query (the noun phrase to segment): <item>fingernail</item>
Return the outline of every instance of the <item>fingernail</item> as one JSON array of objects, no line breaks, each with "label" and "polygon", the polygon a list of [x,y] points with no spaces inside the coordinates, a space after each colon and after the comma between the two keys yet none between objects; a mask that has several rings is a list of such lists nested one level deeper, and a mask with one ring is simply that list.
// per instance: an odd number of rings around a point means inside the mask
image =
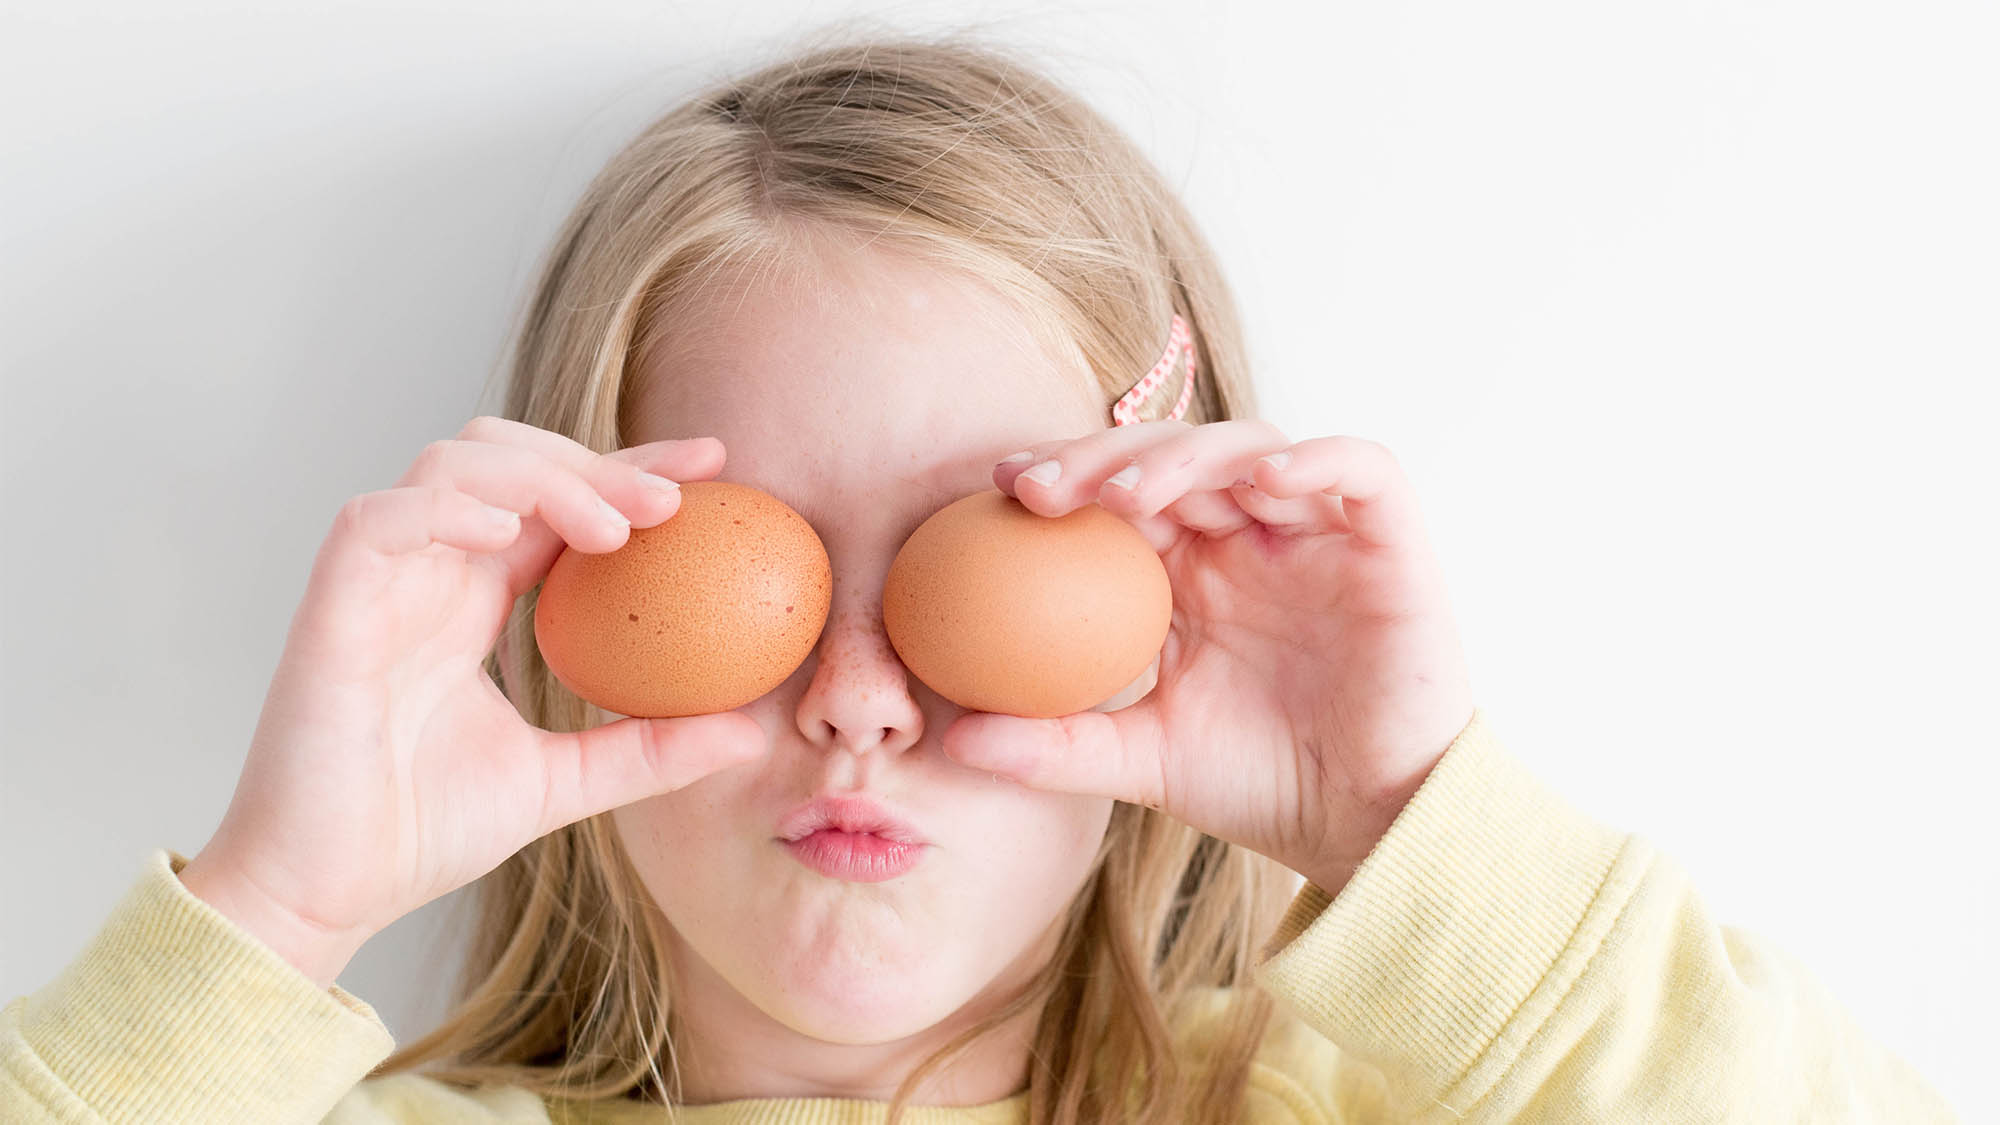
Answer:
[{"label": "fingernail", "polygon": [[996,467],[1003,465],[1013,464],[1025,461],[1032,460],[1034,455],[1031,451],[1022,451],[1013,454],[996,463]]},{"label": "fingernail", "polygon": [[641,482],[647,487],[665,493],[677,491],[680,487],[678,483],[666,478],[654,474],[641,472]]},{"label": "fingernail", "polygon": [[630,527],[630,521],[619,511],[600,496],[598,502],[601,512],[606,518],[626,527]]},{"label": "fingernail", "polygon": [[1122,469],[1107,480],[1106,484],[1128,490],[1135,489],[1141,477],[1140,467],[1135,463]]},{"label": "fingernail", "polygon": [[1282,451],[1259,459],[1269,465],[1275,470],[1282,470],[1289,466],[1293,458],[1289,451]]},{"label": "fingernail", "polygon": [[1021,474],[1022,478],[1029,479],[1046,486],[1055,483],[1062,471],[1060,462],[1052,459],[1041,463]]}]

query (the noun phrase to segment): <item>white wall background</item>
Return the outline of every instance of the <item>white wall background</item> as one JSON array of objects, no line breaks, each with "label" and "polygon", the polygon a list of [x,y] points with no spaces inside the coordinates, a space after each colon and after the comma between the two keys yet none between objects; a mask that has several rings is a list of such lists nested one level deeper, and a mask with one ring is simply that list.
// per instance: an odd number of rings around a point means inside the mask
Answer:
[{"label": "white wall background", "polygon": [[[2000,92],[1994,10],[1975,0],[1330,4],[918,4],[591,2],[48,3],[9,5],[0,30],[0,281],[4,375],[4,787],[0,787],[0,999],[41,985],[80,948],[154,846],[197,851],[223,810],[317,544],[346,496],[390,485],[425,443],[496,407],[502,345],[537,256],[594,168],[675,96],[795,33],[860,10],[892,29],[975,25],[1032,46],[1147,145],[1203,217],[1239,289],[1271,416],[1296,438],[1344,431],[1386,442],[1416,481],[1455,593],[1480,699],[1538,775],[1600,818],[1651,837],[1686,866],[1721,919],[1771,937],[1818,971],[1867,1026],[1967,1108],[1990,1063],[2000,929],[1992,806],[1996,664],[1994,379],[2000,374]],[[431,908],[377,939],[343,978],[407,1035],[440,1012],[444,908]]]}]

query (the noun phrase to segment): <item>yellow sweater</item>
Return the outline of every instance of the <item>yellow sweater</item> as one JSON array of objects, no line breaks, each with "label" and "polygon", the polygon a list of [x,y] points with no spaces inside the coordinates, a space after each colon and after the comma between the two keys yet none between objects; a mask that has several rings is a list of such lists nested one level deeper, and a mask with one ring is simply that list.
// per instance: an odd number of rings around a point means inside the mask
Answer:
[{"label": "yellow sweater", "polygon": [[[1307,883],[1266,945],[1256,980],[1282,1000],[1252,1077],[1249,1112],[1252,1122],[1928,1122],[1957,1120],[1950,1109],[1904,1061],[1869,1040],[1822,985],[1783,952],[1711,919],[1683,870],[1641,838],[1594,823],[1543,786],[1502,746],[1478,713],[1337,899]],[[393,1043],[372,1008],[337,987],[323,991],[185,890],[162,851],[83,953],[51,984],[0,1012],[0,1119],[9,1122],[331,1122],[360,1125],[412,1122],[631,1122],[664,1120],[661,1108],[633,1103],[549,1104],[520,1088],[461,1091],[415,1074],[363,1080]],[[885,1103],[823,1098],[749,1100],[680,1108],[676,1119],[689,1125],[858,1125],[882,1121]],[[978,1107],[919,1109],[910,1125],[998,1125],[1025,1120],[1025,1094]]]}]

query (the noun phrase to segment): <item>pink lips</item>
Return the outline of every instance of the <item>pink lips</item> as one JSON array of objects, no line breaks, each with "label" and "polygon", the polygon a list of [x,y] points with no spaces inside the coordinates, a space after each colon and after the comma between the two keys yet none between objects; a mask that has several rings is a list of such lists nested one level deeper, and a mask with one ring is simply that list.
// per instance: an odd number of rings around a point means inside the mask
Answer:
[{"label": "pink lips", "polygon": [[928,844],[913,828],[873,802],[861,797],[821,797],[795,810],[779,825],[778,840],[803,864],[827,877],[856,882],[880,882],[905,873],[920,860]]}]

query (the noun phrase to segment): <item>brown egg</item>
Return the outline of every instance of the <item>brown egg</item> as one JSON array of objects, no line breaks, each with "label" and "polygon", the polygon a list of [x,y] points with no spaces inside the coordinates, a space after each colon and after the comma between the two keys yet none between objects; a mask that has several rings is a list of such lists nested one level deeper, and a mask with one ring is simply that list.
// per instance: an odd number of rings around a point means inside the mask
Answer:
[{"label": "brown egg", "polygon": [[762,490],[730,481],[684,482],[679,510],[658,526],[632,529],[626,545],[609,553],[588,553],[565,549],[544,579],[535,612],[536,643],[553,674],[572,692],[606,710],[635,718],[681,716],[730,710],[755,700],[786,680],[816,645],[830,608],[830,558],[812,526],[787,505]]},{"label": "brown egg", "polygon": [[1110,699],[1144,673],[1166,640],[1173,602],[1165,568],[1149,542],[1131,524],[1094,503],[1060,517],[1043,517],[996,489],[964,497],[932,515],[904,542],[885,580],[883,616],[890,641],[909,670],[939,695],[969,709],[1033,717],[1052,717],[1084,711]]}]

